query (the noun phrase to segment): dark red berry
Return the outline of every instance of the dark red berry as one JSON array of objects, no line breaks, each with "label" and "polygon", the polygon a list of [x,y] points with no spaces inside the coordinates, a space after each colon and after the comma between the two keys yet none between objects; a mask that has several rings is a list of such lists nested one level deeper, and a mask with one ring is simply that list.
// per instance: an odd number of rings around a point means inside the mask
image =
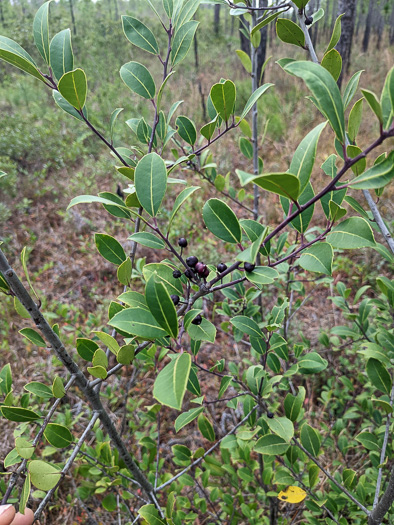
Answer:
[{"label": "dark red berry", "polygon": [[204,278],[208,277],[208,276],[210,272],[209,268],[205,265],[205,267],[203,273],[201,274]]},{"label": "dark red berry", "polygon": [[183,273],[179,270],[177,269],[175,270],[174,270],[172,275],[173,275],[174,278],[180,278],[182,274]]},{"label": "dark red berry", "polygon": [[217,265],[217,269],[219,273],[220,273],[224,272],[227,268],[227,265],[224,263],[220,263]]},{"label": "dark red berry", "polygon": [[201,275],[204,271],[206,267],[206,265],[205,264],[201,262],[197,262],[194,269],[195,269],[196,272]]},{"label": "dark red berry", "polygon": [[273,413],[269,411],[267,413],[267,417],[271,419],[274,418],[274,413]]},{"label": "dark red berry", "polygon": [[313,22],[313,18],[309,16],[308,15],[305,19],[305,25],[307,25],[307,26],[312,24]]},{"label": "dark red berry", "polygon": [[173,302],[175,306],[179,303],[180,299],[179,296],[178,296],[174,294],[170,296],[172,301]]},{"label": "dark red berry", "polygon": [[179,246],[183,248],[186,248],[188,244],[187,240],[184,238],[179,238],[178,243]]},{"label": "dark red berry", "polygon": [[186,262],[189,267],[193,267],[197,264],[198,260],[198,258],[194,256],[191,256],[186,259]]},{"label": "dark red berry", "polygon": [[247,272],[251,272],[255,269],[255,265],[250,263],[244,263],[244,270]]},{"label": "dark red berry", "polygon": [[202,316],[199,314],[190,322],[195,325],[200,325],[202,321]]},{"label": "dark red berry", "polygon": [[185,276],[189,279],[193,279],[194,275],[193,271],[189,269],[185,271]]}]

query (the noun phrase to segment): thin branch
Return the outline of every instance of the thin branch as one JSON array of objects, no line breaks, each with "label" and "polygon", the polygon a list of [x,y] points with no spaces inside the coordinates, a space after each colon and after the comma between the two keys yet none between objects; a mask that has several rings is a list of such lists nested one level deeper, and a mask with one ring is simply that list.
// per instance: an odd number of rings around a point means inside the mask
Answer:
[{"label": "thin branch", "polygon": [[[387,416],[385,432],[381,452],[380,461],[381,466],[384,462],[389,438],[390,426],[392,415],[391,411]],[[382,480],[382,472],[384,468],[380,467],[378,472],[378,476],[373,507],[373,511],[378,505],[379,501],[379,497]],[[393,408],[394,400],[394,385],[393,385],[390,398],[390,404]]]},{"label": "thin branch", "polygon": [[370,511],[361,503],[342,485],[329,473],[313,455],[309,453],[301,443],[295,438],[291,439],[295,444],[298,447],[307,455],[309,459],[315,463],[319,468],[338,488],[354,503],[368,516],[370,515]]},{"label": "thin branch", "polygon": [[216,449],[225,438],[230,435],[234,434],[241,425],[246,422],[253,412],[257,409],[258,405],[256,405],[238,424],[233,427],[233,429],[224,436],[205,452],[203,456],[196,460],[190,465],[177,474],[172,478],[157,488],[157,492],[163,489],[172,483],[181,476],[195,466],[202,462],[205,458],[207,456]]},{"label": "thin branch", "polygon": [[40,517],[42,512],[52,497],[52,496],[71,467],[79,451],[98,418],[100,416],[98,412],[94,412],[94,413],[89,423],[75,446],[73,451],[70,457],[63,468],[61,472],[61,476],[55,487],[49,490],[46,495],[41,502],[34,515],[35,520],[38,520]]}]

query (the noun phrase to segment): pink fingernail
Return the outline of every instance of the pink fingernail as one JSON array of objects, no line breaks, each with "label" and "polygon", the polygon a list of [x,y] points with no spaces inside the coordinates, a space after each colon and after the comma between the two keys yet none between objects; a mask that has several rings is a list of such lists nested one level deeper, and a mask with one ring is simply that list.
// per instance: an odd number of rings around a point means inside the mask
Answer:
[{"label": "pink fingernail", "polygon": [[11,506],[12,508],[12,504],[6,504],[8,505],[4,505],[0,506],[0,515],[4,514]]}]

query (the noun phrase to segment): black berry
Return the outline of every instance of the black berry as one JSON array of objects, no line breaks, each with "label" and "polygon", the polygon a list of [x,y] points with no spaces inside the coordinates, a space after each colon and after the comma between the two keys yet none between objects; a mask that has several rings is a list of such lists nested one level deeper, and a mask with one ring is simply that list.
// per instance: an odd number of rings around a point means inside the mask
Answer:
[{"label": "black berry", "polygon": [[174,278],[180,278],[182,274],[183,273],[179,270],[177,269],[175,270],[174,270],[172,275],[173,275]]},{"label": "black berry", "polygon": [[208,277],[208,276],[210,272],[209,268],[205,265],[203,273],[201,274],[204,278]]},{"label": "black berry", "polygon": [[175,306],[179,303],[180,299],[179,296],[178,296],[174,294],[170,296],[172,301],[173,302]]},{"label": "black berry", "polygon": [[189,269],[185,271],[185,275],[188,279],[192,279],[194,276],[194,274],[192,270]]},{"label": "black berry", "polygon": [[179,238],[178,243],[179,246],[183,248],[186,248],[188,244],[187,240],[184,238]]},{"label": "black berry", "polygon": [[251,272],[255,269],[255,265],[250,263],[244,263],[244,270],[247,272]]},{"label": "black berry", "polygon": [[273,413],[269,411],[267,413],[267,417],[271,419],[274,418],[274,413]]},{"label": "black berry", "polygon": [[197,262],[195,266],[195,270],[198,274],[202,275],[203,274],[206,267],[206,265],[205,264],[201,262]]},{"label": "black berry", "polygon": [[220,273],[224,272],[227,268],[227,265],[224,263],[220,263],[217,265],[217,269],[219,273]]},{"label": "black berry", "polygon": [[307,26],[312,24],[313,22],[313,18],[309,16],[308,15],[305,19],[305,25],[307,25]]},{"label": "black berry", "polygon": [[195,325],[200,325],[202,321],[202,316],[199,314],[190,322]]},{"label": "black berry", "polygon": [[191,256],[186,259],[186,262],[189,267],[193,267],[197,264],[198,260],[198,258],[194,256]]}]

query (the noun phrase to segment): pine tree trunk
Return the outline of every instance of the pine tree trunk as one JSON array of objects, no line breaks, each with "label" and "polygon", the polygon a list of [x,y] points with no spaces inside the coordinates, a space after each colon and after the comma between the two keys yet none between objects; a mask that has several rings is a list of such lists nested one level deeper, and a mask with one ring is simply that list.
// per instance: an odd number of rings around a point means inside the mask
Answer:
[{"label": "pine tree trunk", "polygon": [[73,1],[74,0],[69,0],[70,11],[72,24],[73,29],[73,33],[75,36],[77,32],[76,27],[74,14]]},{"label": "pine tree trunk", "polygon": [[394,5],[393,5],[390,17],[390,34],[389,32],[390,45],[394,45]]},{"label": "pine tree trunk", "polygon": [[220,23],[220,5],[215,5],[214,8],[214,33],[217,37],[219,35]]},{"label": "pine tree trunk", "polygon": [[245,28],[249,28],[249,24],[248,23],[245,19],[243,15],[239,17],[239,26],[240,42],[241,50],[250,55],[250,42],[242,31],[243,30],[245,30]]},{"label": "pine tree trunk", "polygon": [[369,44],[371,29],[373,15],[374,7],[374,2],[370,0],[369,5],[364,34],[362,46],[363,53],[367,52]]},{"label": "pine tree trunk", "polygon": [[343,64],[342,72],[338,80],[339,87],[341,87],[343,75],[349,72],[351,52],[355,21],[356,7],[356,0],[339,0],[338,9],[338,15],[344,13],[342,20],[342,32],[340,40],[337,46],[337,49],[342,56]]}]

